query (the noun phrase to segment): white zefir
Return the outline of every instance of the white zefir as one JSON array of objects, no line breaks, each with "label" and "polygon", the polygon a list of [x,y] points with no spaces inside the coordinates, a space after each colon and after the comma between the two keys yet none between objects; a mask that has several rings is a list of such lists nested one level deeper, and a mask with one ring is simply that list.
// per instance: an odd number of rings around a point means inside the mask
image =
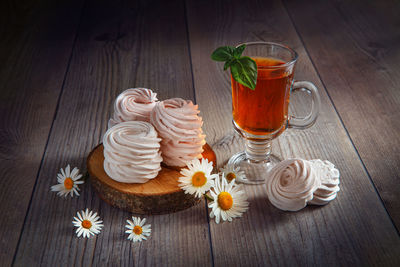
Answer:
[{"label": "white zefir", "polygon": [[339,188],[340,178],[339,180],[340,175],[339,170],[335,168],[334,164],[326,160],[323,161],[318,159],[310,160],[313,168],[317,173],[317,175],[321,181],[321,185],[318,188],[314,193],[314,197],[308,204],[321,205],[325,205],[337,197],[337,192],[341,189]]},{"label": "white zefir", "polygon": [[155,128],[149,123],[141,121],[132,121],[130,122],[123,122],[116,125],[109,129],[103,137],[104,153],[104,168],[107,175],[115,181],[127,183],[144,183],[156,177],[161,169],[161,165],[162,159],[160,149],[160,138],[158,138]]},{"label": "white zefir", "polygon": [[203,121],[199,114],[198,106],[193,104],[192,101],[179,98],[171,98],[157,103],[153,109],[150,116],[150,121],[157,131],[162,139],[161,144],[161,149],[164,161],[164,163],[170,166],[176,166],[181,167],[186,166],[186,163],[197,158],[202,158],[203,147],[205,143],[205,136],[202,130]]},{"label": "white zefir", "polygon": [[285,211],[297,211],[305,207],[309,201],[313,199],[313,194],[316,189],[320,187],[321,182],[312,166],[312,164],[308,161],[300,159],[288,159],[279,163],[268,172],[268,176],[266,184],[268,198],[273,205],[278,208]]},{"label": "white zefir", "polygon": [[158,101],[157,100],[157,94],[151,90],[146,88],[132,88],[124,91],[117,97],[114,103],[114,110],[113,114],[108,123],[108,129],[115,125],[122,122],[131,121],[143,121],[150,122],[150,113]]}]

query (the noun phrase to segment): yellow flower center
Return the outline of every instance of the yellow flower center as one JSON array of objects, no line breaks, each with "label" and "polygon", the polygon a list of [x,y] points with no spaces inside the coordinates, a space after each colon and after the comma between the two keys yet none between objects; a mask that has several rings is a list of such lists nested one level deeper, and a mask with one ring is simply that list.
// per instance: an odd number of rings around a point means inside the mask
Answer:
[{"label": "yellow flower center", "polygon": [[231,172],[226,175],[226,178],[230,183],[233,179],[237,178],[236,177],[235,173]]},{"label": "yellow flower center", "polygon": [[88,220],[83,220],[81,225],[82,225],[83,228],[90,229],[92,227],[92,223]]},{"label": "yellow flower center", "polygon": [[219,207],[223,210],[228,210],[232,207],[233,203],[233,199],[231,195],[227,192],[221,192],[218,196],[218,203]]},{"label": "yellow flower center", "polygon": [[140,235],[143,231],[142,227],[137,225],[137,227],[136,225],[133,229],[133,233],[137,234],[135,235]]},{"label": "yellow flower center", "polygon": [[64,187],[68,190],[72,189],[74,184],[74,181],[69,177],[67,177],[64,181]]},{"label": "yellow flower center", "polygon": [[194,175],[192,177],[192,182],[193,186],[198,187],[200,187],[207,183],[207,179],[204,172],[199,171],[199,172],[194,173]]}]

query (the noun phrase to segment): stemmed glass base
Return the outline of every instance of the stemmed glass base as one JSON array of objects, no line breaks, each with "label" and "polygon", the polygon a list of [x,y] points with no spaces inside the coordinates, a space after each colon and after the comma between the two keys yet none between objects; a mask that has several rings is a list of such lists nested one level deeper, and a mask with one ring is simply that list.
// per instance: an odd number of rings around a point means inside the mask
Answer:
[{"label": "stemmed glass base", "polygon": [[256,141],[246,140],[246,150],[235,154],[229,159],[228,164],[232,164],[236,167],[240,167],[240,170],[246,174],[246,178],[242,179],[238,177],[236,179],[237,183],[254,184],[262,184],[266,182],[267,174],[271,168],[281,161],[279,158],[271,154],[271,140]]}]

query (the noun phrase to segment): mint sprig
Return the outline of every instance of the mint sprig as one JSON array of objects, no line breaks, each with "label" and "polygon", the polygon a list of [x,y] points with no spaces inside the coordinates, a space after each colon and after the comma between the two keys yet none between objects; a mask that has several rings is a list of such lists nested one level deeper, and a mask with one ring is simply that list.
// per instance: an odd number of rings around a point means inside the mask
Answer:
[{"label": "mint sprig", "polygon": [[225,62],[224,66],[224,70],[230,69],[233,78],[239,83],[253,90],[254,90],[256,86],[257,76],[257,66],[255,61],[249,57],[245,56],[242,56],[242,54],[247,45],[244,44],[237,47],[225,46],[217,48],[212,54],[211,57],[213,60],[218,61]]}]

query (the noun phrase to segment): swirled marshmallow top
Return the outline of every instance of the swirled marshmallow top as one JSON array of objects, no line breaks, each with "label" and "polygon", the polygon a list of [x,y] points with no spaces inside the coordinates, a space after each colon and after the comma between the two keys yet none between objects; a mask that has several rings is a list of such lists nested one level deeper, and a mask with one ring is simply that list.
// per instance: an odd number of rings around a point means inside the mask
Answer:
[{"label": "swirled marshmallow top", "polygon": [[180,98],[174,98],[163,101],[157,103],[151,112],[150,121],[154,126],[162,139],[161,144],[161,149],[164,161],[164,163],[170,166],[177,166],[181,167],[185,166],[187,162],[192,160],[195,158],[201,158],[205,141],[205,136],[203,133],[201,128],[203,123],[202,118],[198,116],[199,111],[198,106],[193,104],[191,100],[184,100]]},{"label": "swirled marshmallow top", "polygon": [[114,110],[112,118],[109,119],[108,126],[109,128],[121,122],[130,121],[143,121],[150,122],[150,113],[153,108],[157,102],[157,94],[152,91],[152,90],[144,88],[132,88],[126,90],[119,95],[116,99],[114,103]]},{"label": "swirled marshmallow top", "polygon": [[143,183],[156,177],[158,173],[161,169],[160,164],[162,160],[160,149],[160,138],[158,138],[157,133],[153,126],[149,123],[140,121],[121,122],[114,126],[107,131],[103,138],[104,152],[104,168],[106,173],[113,179],[119,182],[130,183]]},{"label": "swirled marshmallow top", "polygon": [[310,200],[313,199],[313,193],[321,184],[321,182],[309,161],[298,159],[292,159],[288,160],[285,160],[279,163],[269,172],[269,176],[267,180],[267,194],[270,201],[273,205],[282,210],[289,211],[297,211],[305,207]]}]

